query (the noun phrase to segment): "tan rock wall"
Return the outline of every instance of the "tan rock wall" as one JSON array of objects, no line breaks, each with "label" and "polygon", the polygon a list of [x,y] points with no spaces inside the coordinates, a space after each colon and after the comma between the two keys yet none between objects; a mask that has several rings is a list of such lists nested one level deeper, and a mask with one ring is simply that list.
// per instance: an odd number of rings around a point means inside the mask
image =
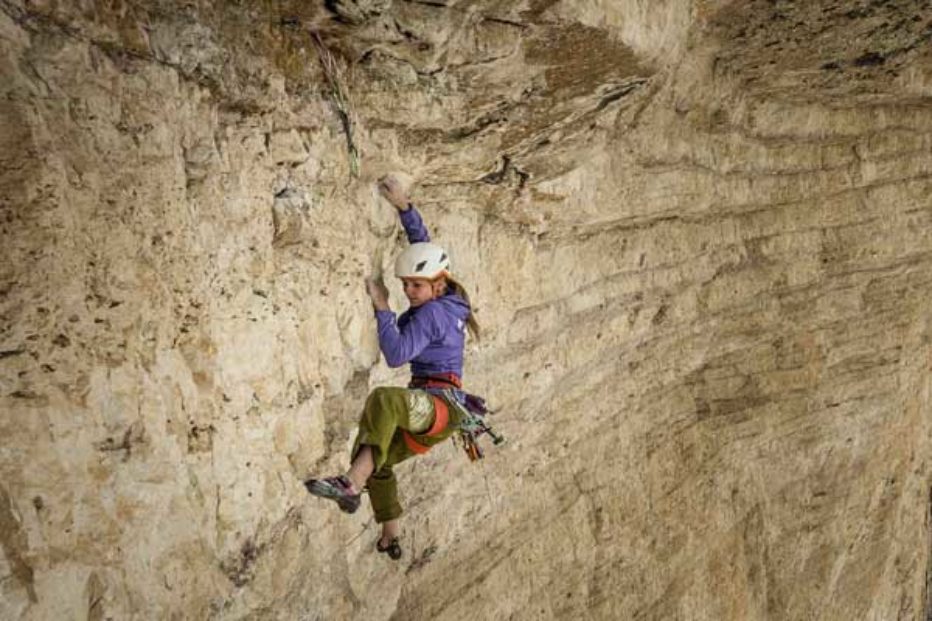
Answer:
[{"label": "tan rock wall", "polygon": [[[932,296],[932,50],[922,2],[861,3],[843,10],[830,3],[620,2],[284,2],[237,6],[224,3],[18,2],[0,2],[0,211],[2,226],[0,366],[0,615],[4,618],[373,618],[922,619],[929,613]],[[398,565],[372,554],[376,526],[365,509],[351,518],[308,498],[300,483],[308,474],[342,469],[356,418],[369,388],[406,379],[380,362],[362,276],[387,270],[401,243],[393,209],[377,198],[372,181],[396,168],[419,180],[414,196],[474,296],[485,338],[468,346],[467,383],[491,399],[507,443],[473,466],[450,444],[402,468],[406,556]],[[337,82],[326,81],[309,28],[334,57]],[[357,158],[351,156],[339,111],[346,111]],[[337,87],[349,100],[334,106]]]}]

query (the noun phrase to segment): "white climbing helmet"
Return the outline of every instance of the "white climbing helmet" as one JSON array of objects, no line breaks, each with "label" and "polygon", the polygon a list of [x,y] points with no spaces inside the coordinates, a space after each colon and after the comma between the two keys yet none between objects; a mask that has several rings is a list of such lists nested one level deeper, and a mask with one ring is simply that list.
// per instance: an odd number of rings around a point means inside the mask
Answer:
[{"label": "white climbing helmet", "polygon": [[429,242],[421,242],[412,244],[398,256],[395,262],[395,275],[399,278],[422,278],[430,280],[450,271],[450,260],[444,249],[437,245]]}]

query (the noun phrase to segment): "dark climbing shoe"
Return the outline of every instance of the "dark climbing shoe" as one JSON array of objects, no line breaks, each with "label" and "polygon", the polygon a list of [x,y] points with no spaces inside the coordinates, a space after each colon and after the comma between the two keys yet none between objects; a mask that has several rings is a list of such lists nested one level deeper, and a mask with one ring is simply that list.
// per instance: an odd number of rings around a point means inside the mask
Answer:
[{"label": "dark climbing shoe", "polygon": [[322,479],[308,479],[304,484],[308,491],[313,495],[324,498],[334,500],[342,511],[351,514],[355,512],[360,506],[360,494],[353,493],[352,485],[350,481],[346,476],[341,475],[334,477],[330,477]]},{"label": "dark climbing shoe", "polygon": [[398,538],[396,537],[391,539],[391,541],[383,547],[381,537],[377,542],[376,548],[379,553],[387,553],[390,558],[394,560],[399,560],[402,555],[402,550]]}]

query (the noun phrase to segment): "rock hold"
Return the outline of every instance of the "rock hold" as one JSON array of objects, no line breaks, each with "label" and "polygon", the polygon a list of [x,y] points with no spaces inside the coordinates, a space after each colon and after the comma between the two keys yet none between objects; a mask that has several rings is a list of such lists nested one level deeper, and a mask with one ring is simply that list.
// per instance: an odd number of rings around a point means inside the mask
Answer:
[{"label": "rock hold", "polygon": [[273,243],[275,247],[282,248],[292,244],[313,240],[313,232],[311,228],[309,217],[313,208],[310,196],[307,191],[290,188],[286,188],[275,195],[272,212],[274,231]]}]

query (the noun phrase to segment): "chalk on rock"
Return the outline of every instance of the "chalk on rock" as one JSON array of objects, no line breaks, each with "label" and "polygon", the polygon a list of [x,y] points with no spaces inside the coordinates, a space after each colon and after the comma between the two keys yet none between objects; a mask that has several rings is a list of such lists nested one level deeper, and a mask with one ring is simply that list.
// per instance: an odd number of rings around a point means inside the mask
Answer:
[{"label": "chalk on rock", "polygon": [[273,206],[273,223],[274,229],[273,246],[282,247],[302,242],[310,238],[311,227],[308,219],[312,208],[312,203],[306,191],[293,188],[285,188],[276,194]]},{"label": "chalk on rock", "polygon": [[185,173],[188,185],[203,181],[208,175],[213,166],[217,164],[218,158],[216,149],[212,142],[200,141],[190,147],[184,149]]},{"label": "chalk on rock", "polygon": [[272,133],[269,139],[269,149],[271,157],[276,164],[298,165],[306,161],[309,156],[307,149],[297,131],[293,130]]}]

